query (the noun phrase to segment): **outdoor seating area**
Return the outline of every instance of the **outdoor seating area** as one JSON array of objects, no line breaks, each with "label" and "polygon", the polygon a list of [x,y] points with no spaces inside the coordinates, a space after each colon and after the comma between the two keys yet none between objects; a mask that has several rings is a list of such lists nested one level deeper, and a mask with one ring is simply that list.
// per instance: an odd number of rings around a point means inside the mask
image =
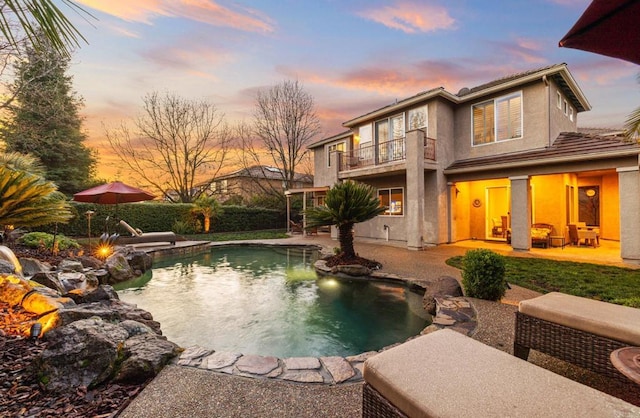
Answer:
[{"label": "outdoor seating area", "polygon": [[[443,329],[417,338],[381,353],[367,360],[364,365],[363,417],[507,416],[581,417],[588,416],[632,416],[640,414],[640,409],[624,401],[544,369],[451,330]],[[481,376],[482,384],[477,383]]]},{"label": "outdoor seating area", "polygon": [[552,292],[541,296],[520,302],[516,318],[514,349],[514,355],[525,360],[528,359],[530,348],[619,381],[640,405],[640,386],[621,373],[613,364],[610,357],[613,351],[628,346],[640,346],[640,310],[628,307],[556,292]]},{"label": "outdoor seating area", "polygon": [[578,222],[576,223],[572,223],[568,225],[570,239],[571,245],[578,245],[578,246],[582,244],[591,246],[596,247],[600,245],[600,232],[599,228],[587,226],[584,222]]}]

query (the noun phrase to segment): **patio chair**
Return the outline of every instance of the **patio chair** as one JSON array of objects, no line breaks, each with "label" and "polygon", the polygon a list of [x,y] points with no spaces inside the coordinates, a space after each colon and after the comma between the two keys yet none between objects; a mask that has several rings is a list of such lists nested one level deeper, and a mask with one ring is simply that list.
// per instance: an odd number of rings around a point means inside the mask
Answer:
[{"label": "patio chair", "polygon": [[162,242],[168,242],[174,246],[177,238],[174,232],[170,231],[164,232],[154,232],[144,233],[139,229],[135,229],[122,219],[118,223],[129,232],[132,236],[120,236],[116,239],[115,244],[123,245],[143,243]]}]

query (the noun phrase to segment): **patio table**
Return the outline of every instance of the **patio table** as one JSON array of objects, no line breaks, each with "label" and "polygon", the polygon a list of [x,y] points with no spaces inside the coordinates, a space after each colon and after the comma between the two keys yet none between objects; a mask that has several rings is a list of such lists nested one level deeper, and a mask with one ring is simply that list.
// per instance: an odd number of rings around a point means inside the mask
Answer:
[{"label": "patio table", "polygon": [[636,383],[640,384],[640,347],[635,347],[625,347],[614,350],[610,356],[612,364],[624,375]]}]

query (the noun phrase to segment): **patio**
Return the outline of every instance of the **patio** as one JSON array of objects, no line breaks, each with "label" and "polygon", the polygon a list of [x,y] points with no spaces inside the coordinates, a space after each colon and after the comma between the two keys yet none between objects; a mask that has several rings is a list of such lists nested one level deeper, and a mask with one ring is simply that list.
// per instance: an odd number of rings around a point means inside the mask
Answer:
[{"label": "patio", "polygon": [[[337,417],[356,417],[361,415],[362,385],[358,384],[334,386],[278,383],[260,379],[251,379],[225,375],[177,366],[169,366],[164,369],[127,408],[120,417],[174,417],[179,416],[200,417],[265,416],[298,417],[326,416]],[[598,262],[630,267],[621,262],[615,242],[602,241],[599,248],[567,246],[563,248],[535,249],[528,253],[512,251],[504,242],[465,241],[451,245],[445,245],[417,252],[395,247],[356,240],[356,250],[360,255],[377,260],[383,264],[383,271],[396,273],[403,276],[427,279],[447,275],[460,279],[459,271],[445,264],[446,259],[455,255],[463,255],[468,249],[482,247],[511,255],[530,257],[546,257],[568,260],[593,262],[596,254]],[[478,327],[473,339],[512,354],[516,305],[521,300],[537,297],[539,293],[513,286],[507,293],[503,304],[475,299],[470,299],[477,312]],[[607,393],[620,395],[621,389],[615,382],[537,352],[532,352],[529,362]],[[277,242],[315,244],[321,246],[328,252],[337,244],[327,234],[309,236],[297,236]]]}]

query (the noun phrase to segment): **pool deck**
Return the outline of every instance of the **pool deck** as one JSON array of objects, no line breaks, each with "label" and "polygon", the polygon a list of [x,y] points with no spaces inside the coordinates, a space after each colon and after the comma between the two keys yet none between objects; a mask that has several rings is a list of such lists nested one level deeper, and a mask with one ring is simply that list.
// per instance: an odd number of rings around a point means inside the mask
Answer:
[{"label": "pool deck", "polygon": [[[139,394],[120,416],[126,418],[154,417],[361,417],[362,386],[360,382],[335,385],[298,383],[230,375],[192,367],[171,365],[164,368],[158,376]],[[384,267],[381,271],[422,280],[430,280],[446,275],[461,279],[459,270],[446,265],[445,260],[456,255],[462,255],[470,248],[477,247],[481,243],[475,242],[440,246],[417,252],[394,246],[369,243],[356,240],[355,247],[359,255],[381,262]],[[540,294],[517,286],[512,286],[501,303],[467,298],[476,310],[477,327],[473,339],[512,354],[514,328],[514,313],[520,300],[536,297]],[[621,389],[614,382],[532,350],[529,361],[547,369],[605,392],[618,395]],[[329,237],[321,235],[308,237],[298,235],[284,240],[250,241],[257,243],[316,245],[328,253],[338,244]],[[178,242],[172,251],[186,251],[200,243]],[[556,252],[552,249],[546,253],[533,251],[529,254],[518,253],[524,256],[548,256],[553,259]],[[613,255],[600,261],[607,264],[625,265]],[[570,253],[562,253],[557,250],[560,258],[572,259]],[[145,249],[151,252],[168,249],[152,247]],[[499,253],[506,246],[496,247]]]}]

